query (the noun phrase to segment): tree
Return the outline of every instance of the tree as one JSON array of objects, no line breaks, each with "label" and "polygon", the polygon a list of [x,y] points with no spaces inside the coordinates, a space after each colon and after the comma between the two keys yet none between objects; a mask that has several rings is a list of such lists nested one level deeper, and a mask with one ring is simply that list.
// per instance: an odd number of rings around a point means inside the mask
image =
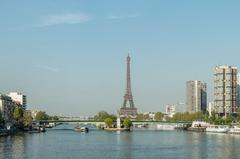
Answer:
[{"label": "tree", "polygon": [[4,124],[4,119],[2,115],[2,112],[0,110],[0,126],[3,126]]},{"label": "tree", "polygon": [[15,126],[19,129],[23,129],[24,125],[23,127],[23,109],[21,108],[22,107],[16,104],[13,110],[13,112],[11,112],[12,116],[15,121]]},{"label": "tree", "polygon": [[114,121],[116,121],[117,117],[115,115],[111,114],[109,114],[105,111],[101,111],[97,113],[94,117],[95,120],[99,121],[103,121],[107,118],[110,118]]},{"label": "tree", "polygon": [[41,111],[39,111],[36,115],[35,119],[38,120],[48,120],[49,116],[45,113],[47,112]]},{"label": "tree", "polygon": [[55,120],[59,120],[59,118],[57,116],[53,116],[52,119]]},{"label": "tree", "polygon": [[162,120],[164,115],[162,114],[164,113],[158,112],[156,113],[155,114],[154,119],[157,121],[161,121]]},{"label": "tree", "polygon": [[236,119],[237,122],[240,122],[240,114],[238,112]]},{"label": "tree", "polygon": [[55,121],[60,119],[55,115],[54,116],[50,116],[49,115],[48,120],[55,120]]},{"label": "tree", "polygon": [[144,117],[142,113],[138,114],[137,115],[136,120],[141,121],[143,121]]},{"label": "tree", "polygon": [[107,118],[109,114],[105,111],[101,111],[97,113],[94,117],[94,119],[99,121],[103,121]]},{"label": "tree", "polygon": [[234,120],[233,116],[232,115],[228,115],[226,119],[225,120],[225,124],[231,124]]},{"label": "tree", "polygon": [[13,113],[13,117],[17,122],[21,120],[23,116],[23,111],[21,107],[17,106],[15,106]]},{"label": "tree", "polygon": [[130,129],[130,128],[132,125],[132,123],[130,119],[129,118],[125,118],[123,122],[124,128],[129,129]]},{"label": "tree", "polygon": [[201,112],[199,112],[193,113],[186,112],[184,113],[178,113],[174,114],[172,119],[169,120],[176,121],[191,121],[189,122],[196,120],[206,120],[207,117],[205,116],[207,115]]},{"label": "tree", "polygon": [[104,121],[108,128],[112,127],[113,121],[111,118],[106,118]]},{"label": "tree", "polygon": [[149,120],[149,114],[143,114],[143,119],[144,121]]},{"label": "tree", "polygon": [[30,116],[32,115],[28,113],[24,113],[23,116],[23,122],[24,126],[28,126],[31,125],[31,124],[33,120],[32,116]]}]

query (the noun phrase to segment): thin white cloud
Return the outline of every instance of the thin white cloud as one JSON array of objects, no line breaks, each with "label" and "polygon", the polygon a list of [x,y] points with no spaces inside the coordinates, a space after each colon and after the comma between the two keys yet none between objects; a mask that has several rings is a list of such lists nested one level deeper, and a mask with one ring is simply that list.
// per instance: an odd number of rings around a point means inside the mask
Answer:
[{"label": "thin white cloud", "polygon": [[36,67],[43,70],[51,72],[57,72],[60,70],[58,69],[50,66],[42,65],[37,65]]},{"label": "thin white cloud", "polygon": [[126,19],[139,17],[141,15],[137,14],[130,14],[126,15],[111,15],[106,17],[107,19],[112,20],[121,20]]},{"label": "thin white cloud", "polygon": [[65,14],[61,15],[52,15],[44,17],[42,19],[39,25],[37,26],[42,27],[43,27],[55,25],[72,24],[77,24],[86,22],[90,20],[90,17],[86,15],[80,14]]}]

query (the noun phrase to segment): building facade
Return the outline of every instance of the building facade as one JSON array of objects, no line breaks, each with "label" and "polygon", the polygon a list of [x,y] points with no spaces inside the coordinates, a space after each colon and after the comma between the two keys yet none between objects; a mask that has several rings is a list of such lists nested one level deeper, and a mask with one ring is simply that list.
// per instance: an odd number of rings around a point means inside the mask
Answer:
[{"label": "building facade", "polygon": [[209,116],[212,116],[212,113],[215,112],[214,106],[214,102],[212,101],[208,103],[208,107],[207,110],[209,114]]},{"label": "building facade", "polygon": [[175,105],[166,105],[166,112],[165,112],[169,117],[173,117],[173,116],[175,113],[176,109]]},{"label": "building facade", "polygon": [[33,119],[35,120],[36,116],[39,111],[37,110],[30,110],[30,113]]},{"label": "building facade", "polygon": [[5,121],[5,122],[9,123],[7,122],[12,122],[13,118],[12,116],[15,104],[10,97],[6,95],[0,94],[0,111],[2,116]]},{"label": "building facade", "polygon": [[204,112],[206,111],[207,103],[207,84],[197,80],[191,80],[186,82],[186,106],[187,112],[193,113],[194,112]]},{"label": "building facade", "polygon": [[27,106],[27,96],[20,93],[14,92],[10,92],[8,96],[11,97],[12,100],[21,105],[24,110],[26,110]]},{"label": "building facade", "polygon": [[224,66],[219,66],[215,67],[214,82],[214,105],[216,113],[217,113],[220,115],[225,115],[235,113],[237,109],[238,100],[237,93],[237,68],[238,67],[222,65]]},{"label": "building facade", "polygon": [[240,74],[238,74],[237,77],[237,108],[239,108],[240,106]]}]

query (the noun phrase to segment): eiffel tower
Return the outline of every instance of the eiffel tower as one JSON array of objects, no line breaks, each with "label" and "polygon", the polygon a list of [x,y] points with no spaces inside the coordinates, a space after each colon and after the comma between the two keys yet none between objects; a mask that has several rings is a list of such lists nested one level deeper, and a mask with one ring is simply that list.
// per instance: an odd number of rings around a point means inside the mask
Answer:
[{"label": "eiffel tower", "polygon": [[[127,77],[126,92],[124,96],[124,100],[123,105],[120,109],[120,117],[126,117],[135,118],[137,114],[137,107],[136,109],[134,105],[133,98],[131,88],[131,84],[130,67],[130,61],[131,59],[128,53],[127,60]],[[129,102],[129,107],[127,107],[127,105]]]}]

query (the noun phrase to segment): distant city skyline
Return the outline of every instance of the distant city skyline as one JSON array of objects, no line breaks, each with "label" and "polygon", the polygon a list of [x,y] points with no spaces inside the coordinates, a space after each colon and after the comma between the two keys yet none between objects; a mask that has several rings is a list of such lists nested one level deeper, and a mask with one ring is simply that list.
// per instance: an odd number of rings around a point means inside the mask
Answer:
[{"label": "distant city skyline", "polygon": [[143,0],[121,1],[81,1],[77,0],[47,1],[32,1],[28,0],[18,1],[10,1],[2,0],[0,4],[0,70],[1,74],[0,83],[0,92],[4,93],[15,92],[21,92],[28,97],[28,109],[38,109],[45,110],[50,114],[80,116],[87,115],[93,115],[99,111],[105,110],[111,113],[116,113],[122,105],[122,97],[125,91],[125,69],[125,59],[129,51],[132,59],[131,65],[132,77],[132,88],[135,104],[139,112],[154,111],[165,111],[166,105],[185,101],[185,82],[189,80],[198,80],[208,83],[208,101],[213,101],[214,75],[214,68],[219,65],[231,65],[239,67],[240,52],[239,39],[240,41],[239,1],[228,2],[215,0],[211,1],[163,1],[155,0],[148,2]]}]

